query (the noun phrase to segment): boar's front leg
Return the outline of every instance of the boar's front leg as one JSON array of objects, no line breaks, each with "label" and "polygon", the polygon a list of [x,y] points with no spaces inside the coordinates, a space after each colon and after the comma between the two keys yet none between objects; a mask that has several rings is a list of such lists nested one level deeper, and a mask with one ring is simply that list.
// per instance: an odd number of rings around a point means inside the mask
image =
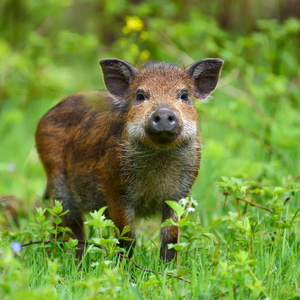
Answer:
[{"label": "boar's front leg", "polygon": [[126,225],[130,225],[130,230],[123,236],[132,239],[128,241],[126,240],[121,240],[119,241],[120,245],[120,247],[127,249],[126,250],[130,249],[128,256],[131,257],[133,253],[133,249],[136,243],[135,239],[134,218],[134,213],[131,209],[126,206],[126,202],[125,202],[121,200],[114,200],[113,201],[111,197],[106,197],[108,211],[109,217],[114,223],[121,233]]},{"label": "boar's front leg", "polygon": [[[177,242],[178,231],[178,227],[174,226],[166,226],[161,229],[161,233],[160,236],[161,240],[161,244],[160,255],[162,259],[166,261],[170,261],[175,257],[176,253],[177,252],[173,249],[168,249],[168,244],[173,243],[171,244],[176,244]],[[177,221],[177,217],[175,217],[175,215],[174,210],[165,203],[164,203],[163,207],[162,216],[162,222],[167,221],[165,220],[172,218],[176,223]]]}]

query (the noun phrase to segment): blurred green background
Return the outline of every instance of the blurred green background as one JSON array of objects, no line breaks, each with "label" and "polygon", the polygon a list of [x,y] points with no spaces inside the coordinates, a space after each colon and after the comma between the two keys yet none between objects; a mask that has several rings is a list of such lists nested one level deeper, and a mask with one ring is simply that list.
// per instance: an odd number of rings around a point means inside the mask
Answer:
[{"label": "blurred green background", "polygon": [[292,0],[204,0],[200,1],[158,0],[102,0],[1,0],[0,5],[0,195],[15,195],[19,200],[23,211],[31,211],[33,202],[40,201],[44,191],[46,179],[34,145],[34,134],[38,121],[47,110],[64,97],[78,91],[104,87],[98,62],[102,58],[117,57],[139,66],[148,60],[163,60],[188,65],[194,61],[209,57],[218,57],[226,60],[218,87],[209,103],[197,102],[203,136],[202,165],[193,193],[194,198],[198,200],[202,218],[213,218],[221,208],[216,205],[221,195],[216,182],[223,176],[254,180],[261,185],[284,185],[294,180],[300,173],[299,151],[300,147],[300,1]]}]

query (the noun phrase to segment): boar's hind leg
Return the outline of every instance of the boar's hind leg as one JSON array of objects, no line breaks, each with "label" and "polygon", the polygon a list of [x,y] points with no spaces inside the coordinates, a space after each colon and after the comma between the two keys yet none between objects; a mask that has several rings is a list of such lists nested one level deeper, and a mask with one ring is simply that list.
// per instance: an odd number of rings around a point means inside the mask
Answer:
[{"label": "boar's hind leg", "polygon": [[[168,244],[172,243],[173,244],[177,244],[178,228],[175,226],[162,227],[160,236],[161,240],[161,244],[160,255],[162,259],[166,261],[170,261],[175,257],[176,251],[173,249],[168,249]],[[172,218],[176,223],[177,219],[174,214],[174,211],[165,203],[163,207],[162,218],[162,222],[167,221],[165,220]]]},{"label": "boar's hind leg", "polygon": [[63,226],[66,227],[70,228],[72,231],[71,237],[80,241],[77,246],[78,250],[76,252],[76,258],[81,259],[84,252],[84,243],[85,239],[84,232],[83,227],[84,229],[84,224],[83,219],[81,214],[76,207],[70,205],[64,206],[63,204],[64,210],[70,210],[67,214],[62,217],[63,219]]},{"label": "boar's hind leg", "polygon": [[[53,181],[49,180],[48,185],[48,190],[51,196],[55,200],[62,201],[63,211],[69,210],[69,212],[62,217],[63,221],[62,225],[71,229],[73,234],[69,234],[69,236],[80,241],[84,241],[85,237],[84,236],[84,226],[82,214],[79,209],[75,204],[76,203],[70,194],[64,180],[63,176],[56,176]],[[77,248],[80,248],[76,253],[77,258],[81,258],[83,253],[84,247],[84,243],[79,243]]]},{"label": "boar's hind leg", "polygon": [[73,234],[71,235],[72,237],[82,241],[86,238],[84,236],[84,232],[83,227],[84,229],[83,219],[81,214],[78,210],[78,209],[69,205],[69,206],[64,207],[65,209],[63,210],[69,210],[71,211],[67,214],[63,216],[63,226],[65,227],[69,227],[72,231]]}]

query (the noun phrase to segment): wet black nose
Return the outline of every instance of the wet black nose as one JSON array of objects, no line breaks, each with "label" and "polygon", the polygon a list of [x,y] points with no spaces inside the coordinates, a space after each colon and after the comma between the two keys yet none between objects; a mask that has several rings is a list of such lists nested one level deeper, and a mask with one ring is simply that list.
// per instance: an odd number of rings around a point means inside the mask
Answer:
[{"label": "wet black nose", "polygon": [[152,114],[149,121],[149,125],[152,130],[157,132],[161,132],[163,131],[168,132],[172,132],[177,127],[178,123],[178,118],[174,112],[167,108],[161,108],[152,113]]}]

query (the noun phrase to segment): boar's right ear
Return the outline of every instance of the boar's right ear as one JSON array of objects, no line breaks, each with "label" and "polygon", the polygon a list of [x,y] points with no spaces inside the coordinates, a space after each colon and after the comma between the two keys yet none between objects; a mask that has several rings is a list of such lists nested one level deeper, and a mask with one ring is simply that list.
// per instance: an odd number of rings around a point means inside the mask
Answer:
[{"label": "boar's right ear", "polygon": [[219,59],[207,58],[209,59],[204,59],[197,62],[187,68],[187,72],[192,78],[196,86],[195,97],[201,99],[205,99],[215,88],[219,79],[219,75],[223,65],[223,61]]},{"label": "boar's right ear", "polygon": [[114,96],[120,99],[128,98],[128,90],[129,86],[132,82],[133,79],[137,73],[137,69],[128,63],[124,61],[117,59],[100,59],[100,65],[102,69],[105,84],[109,92]]}]

